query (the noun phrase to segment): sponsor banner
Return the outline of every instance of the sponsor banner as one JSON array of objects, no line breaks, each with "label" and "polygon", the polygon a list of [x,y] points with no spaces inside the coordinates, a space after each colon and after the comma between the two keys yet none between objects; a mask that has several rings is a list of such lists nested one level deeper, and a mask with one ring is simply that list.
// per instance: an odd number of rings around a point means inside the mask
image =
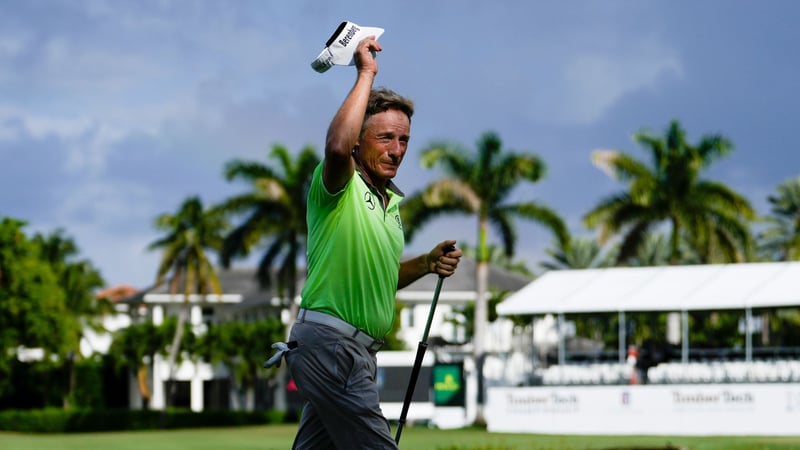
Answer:
[{"label": "sponsor banner", "polygon": [[555,434],[666,435],[800,435],[800,384],[699,384],[695,385],[658,385],[489,388],[485,413],[489,431]]},{"label": "sponsor banner", "polygon": [[463,373],[463,363],[456,364],[438,364],[433,367],[433,378],[434,406],[457,406],[461,407],[465,406],[465,387]]}]

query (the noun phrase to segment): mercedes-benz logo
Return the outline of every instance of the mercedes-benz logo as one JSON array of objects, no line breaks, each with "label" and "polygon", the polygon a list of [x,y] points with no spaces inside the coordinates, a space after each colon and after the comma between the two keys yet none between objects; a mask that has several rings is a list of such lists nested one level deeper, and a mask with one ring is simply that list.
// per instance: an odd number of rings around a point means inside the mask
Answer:
[{"label": "mercedes-benz logo", "polygon": [[364,199],[368,206],[369,210],[374,210],[376,207],[373,197],[372,193],[368,191],[364,193]]}]

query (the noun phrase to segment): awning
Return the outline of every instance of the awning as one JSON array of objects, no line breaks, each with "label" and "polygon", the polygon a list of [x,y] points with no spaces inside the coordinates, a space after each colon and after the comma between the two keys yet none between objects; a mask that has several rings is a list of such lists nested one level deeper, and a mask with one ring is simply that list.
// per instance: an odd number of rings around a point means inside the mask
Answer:
[{"label": "awning", "polygon": [[733,264],[590,269],[549,271],[512,295],[496,307],[499,315],[527,315],[532,314],[610,312],[713,310],[800,306],[800,262],[778,262],[774,263],[751,263]]}]

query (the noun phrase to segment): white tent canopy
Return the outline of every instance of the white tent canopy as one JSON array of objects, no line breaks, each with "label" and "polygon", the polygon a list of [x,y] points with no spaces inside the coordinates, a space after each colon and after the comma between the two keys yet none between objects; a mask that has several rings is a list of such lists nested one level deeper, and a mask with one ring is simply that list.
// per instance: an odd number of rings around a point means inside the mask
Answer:
[{"label": "white tent canopy", "polygon": [[750,263],[734,264],[591,269],[550,271],[510,296],[496,307],[499,315],[557,314],[605,312],[672,311],[737,309],[800,306],[800,262],[779,262],[775,263]]},{"label": "white tent canopy", "polygon": [[[776,263],[762,263],[593,269],[550,271],[510,296],[496,308],[499,315],[557,314],[559,323],[563,323],[565,314],[576,313],[615,312],[619,315],[619,361],[624,361],[626,348],[624,328],[625,312],[662,311],[682,311],[682,361],[688,362],[688,310],[745,309],[746,323],[751,323],[752,310],[759,308],[800,306],[800,262],[780,262]],[[752,361],[752,332],[747,332],[745,344],[745,360]],[[564,335],[559,333],[559,363],[564,364]]]}]

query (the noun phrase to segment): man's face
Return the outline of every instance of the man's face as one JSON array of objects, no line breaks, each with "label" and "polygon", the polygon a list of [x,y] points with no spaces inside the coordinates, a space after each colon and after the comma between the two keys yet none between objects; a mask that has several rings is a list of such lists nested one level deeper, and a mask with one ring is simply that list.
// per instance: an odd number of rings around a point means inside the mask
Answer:
[{"label": "man's face", "polygon": [[402,111],[391,109],[386,111],[372,115],[365,124],[364,132],[359,142],[358,159],[373,184],[382,185],[396,176],[399,167],[406,152],[410,135],[410,120]]}]

